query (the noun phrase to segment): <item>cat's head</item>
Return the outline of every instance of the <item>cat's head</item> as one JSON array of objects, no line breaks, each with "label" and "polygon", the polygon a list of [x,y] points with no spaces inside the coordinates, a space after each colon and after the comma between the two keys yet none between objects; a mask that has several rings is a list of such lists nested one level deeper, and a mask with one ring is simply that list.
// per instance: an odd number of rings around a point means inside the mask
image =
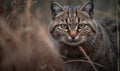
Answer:
[{"label": "cat's head", "polygon": [[62,6],[56,2],[54,2],[51,4],[51,8],[52,20],[49,26],[49,29],[50,33],[54,39],[58,41],[59,42],[67,44],[72,46],[76,46],[85,41],[89,39],[92,40],[95,38],[96,30],[96,26],[94,21],[93,20],[93,9],[94,7],[93,2],[87,2],[81,6]]}]

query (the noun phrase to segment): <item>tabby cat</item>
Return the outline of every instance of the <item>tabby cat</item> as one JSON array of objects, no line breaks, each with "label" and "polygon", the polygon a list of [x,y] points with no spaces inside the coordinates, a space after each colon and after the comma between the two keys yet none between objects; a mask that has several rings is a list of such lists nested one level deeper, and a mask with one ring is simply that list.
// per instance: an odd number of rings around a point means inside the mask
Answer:
[{"label": "tabby cat", "polygon": [[[110,38],[103,27],[95,20],[94,15],[93,8],[94,10],[94,3],[91,1],[89,1],[87,2],[81,6],[62,6],[56,2],[52,2],[51,6],[51,10],[52,20],[50,24],[49,25],[49,31],[52,38],[55,43],[55,45],[58,49],[60,53],[61,54],[66,66],[66,71],[116,71],[117,70],[116,59],[116,54],[115,54],[113,49],[115,49],[111,42],[109,38]],[[91,63],[87,58],[82,51],[80,51],[79,47],[81,47],[84,49],[88,56],[90,58],[96,69],[96,70],[94,68]]]}]

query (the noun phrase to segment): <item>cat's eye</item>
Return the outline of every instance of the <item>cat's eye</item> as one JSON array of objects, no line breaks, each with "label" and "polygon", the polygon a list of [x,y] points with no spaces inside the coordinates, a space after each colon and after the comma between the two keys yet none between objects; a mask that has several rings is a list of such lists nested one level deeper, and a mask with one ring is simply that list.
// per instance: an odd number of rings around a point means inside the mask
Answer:
[{"label": "cat's eye", "polygon": [[78,29],[83,29],[87,27],[87,24],[82,23],[78,25]]},{"label": "cat's eye", "polygon": [[66,24],[60,24],[60,28],[64,29],[68,29],[68,25]]}]

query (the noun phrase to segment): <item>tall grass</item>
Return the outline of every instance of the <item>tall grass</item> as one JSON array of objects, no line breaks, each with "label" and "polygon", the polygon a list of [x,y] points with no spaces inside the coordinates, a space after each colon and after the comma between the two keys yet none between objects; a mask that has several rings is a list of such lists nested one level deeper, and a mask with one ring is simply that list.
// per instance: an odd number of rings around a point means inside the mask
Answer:
[{"label": "tall grass", "polygon": [[[37,71],[63,71],[63,65],[62,61],[60,57],[54,48],[53,44],[50,41],[47,32],[46,27],[43,25],[42,24],[38,18],[40,17],[38,17],[37,17],[32,14],[31,15],[30,9],[32,6],[33,0],[26,0],[21,10],[20,6],[21,7],[22,0],[11,0],[11,10],[7,15],[2,13],[6,13],[6,9],[5,8],[3,12],[3,6],[4,8],[5,4],[1,5],[0,8],[1,9],[0,12],[0,71]],[[38,16],[40,15],[40,13],[38,9],[37,9],[35,13]],[[4,2],[8,0],[3,0]]]}]

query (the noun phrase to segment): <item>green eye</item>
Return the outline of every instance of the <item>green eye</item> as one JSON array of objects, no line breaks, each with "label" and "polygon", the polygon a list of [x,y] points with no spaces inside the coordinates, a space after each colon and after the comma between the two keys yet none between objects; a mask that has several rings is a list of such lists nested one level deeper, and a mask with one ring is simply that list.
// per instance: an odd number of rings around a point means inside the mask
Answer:
[{"label": "green eye", "polygon": [[60,24],[60,27],[63,29],[68,29],[68,25],[66,24]]},{"label": "green eye", "polygon": [[78,29],[82,29],[88,26],[87,25],[87,24],[82,23],[78,25]]}]

